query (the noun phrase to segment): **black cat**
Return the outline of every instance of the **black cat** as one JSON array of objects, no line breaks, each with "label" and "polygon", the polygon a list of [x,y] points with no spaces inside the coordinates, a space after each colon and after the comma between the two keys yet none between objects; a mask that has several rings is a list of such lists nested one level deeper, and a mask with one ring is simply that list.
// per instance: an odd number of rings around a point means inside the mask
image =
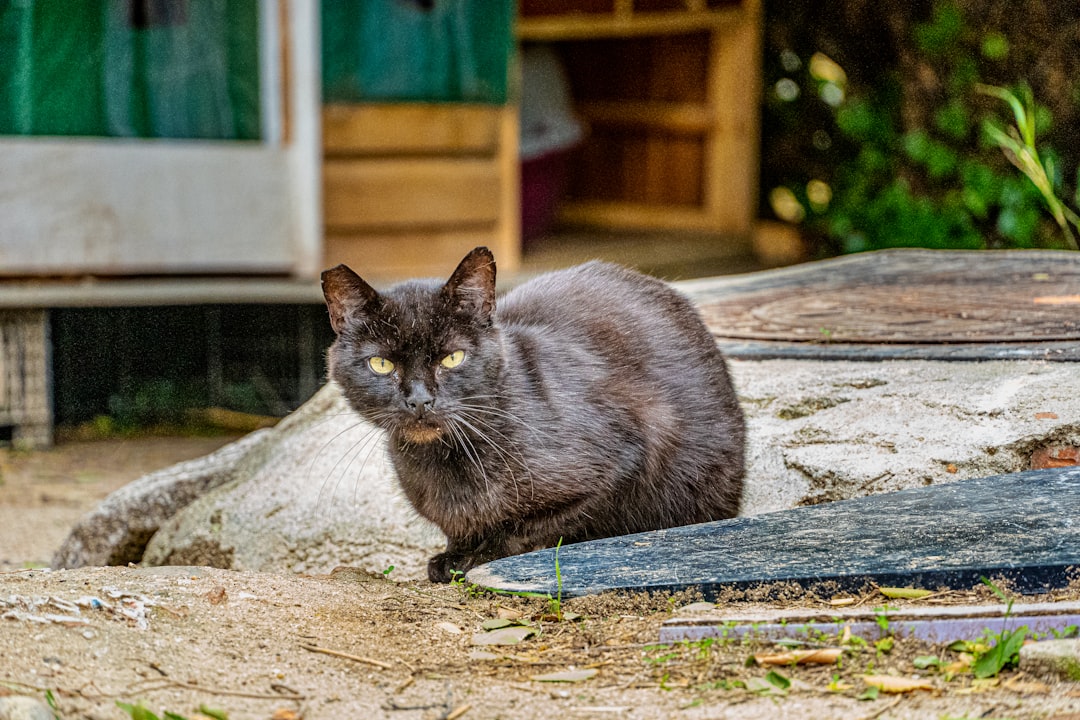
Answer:
[{"label": "black cat", "polygon": [[495,259],[485,247],[467,255],[448,281],[409,281],[379,294],[344,264],[323,272],[322,283],[332,325],[338,336],[329,353],[330,374],[358,414],[388,432],[390,454],[404,492],[419,514],[438,525],[448,537],[447,550],[429,560],[430,580],[447,583],[455,573],[492,559],[565,543],[733,517],[739,510],[744,468],[744,422],[723,357],[690,303],[662,282],[611,264],[594,262],[535,278],[495,300]]}]

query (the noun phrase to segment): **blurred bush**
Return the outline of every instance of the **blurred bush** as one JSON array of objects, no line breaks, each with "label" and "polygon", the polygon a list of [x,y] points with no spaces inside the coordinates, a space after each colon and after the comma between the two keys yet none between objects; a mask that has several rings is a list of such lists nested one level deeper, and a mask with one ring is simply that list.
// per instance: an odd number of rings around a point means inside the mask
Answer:
[{"label": "blurred bush", "polygon": [[766,102],[763,153],[763,214],[799,224],[814,256],[900,246],[956,248],[1063,247],[1067,241],[1048,209],[1044,194],[1013,165],[985,129],[988,117],[1003,127],[1013,119],[1007,105],[977,90],[982,83],[1016,89],[1019,95],[1034,97],[1033,118],[1041,158],[1054,192],[1067,203],[1076,204],[1080,153],[1080,5],[1073,0],[1048,0],[1017,5],[1003,0],[944,0],[886,4],[852,0],[815,4],[778,0],[771,5],[766,28]]}]

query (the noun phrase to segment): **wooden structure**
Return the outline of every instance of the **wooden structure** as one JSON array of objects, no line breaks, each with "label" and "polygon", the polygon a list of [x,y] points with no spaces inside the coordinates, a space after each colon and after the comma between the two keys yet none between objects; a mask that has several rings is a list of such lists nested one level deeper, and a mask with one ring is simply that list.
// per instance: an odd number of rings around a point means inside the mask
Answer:
[{"label": "wooden structure", "polygon": [[317,5],[303,0],[258,0],[261,132],[260,141],[182,140],[88,137],[0,137],[4,163],[0,175],[0,276],[35,276],[182,274],[270,274],[314,278],[321,262],[318,106]]},{"label": "wooden structure", "polygon": [[51,443],[52,415],[49,388],[50,367],[48,353],[48,329],[45,310],[39,309],[0,310],[0,441],[20,446],[39,446]]},{"label": "wooden structure", "polygon": [[485,244],[493,250],[502,272],[515,272],[520,258],[518,192],[517,115],[515,106],[401,103],[397,104],[330,104],[323,108],[325,267],[346,262],[374,281],[446,274],[474,247]]},{"label": "wooden structure", "polygon": [[523,42],[558,42],[580,114],[591,128],[574,167],[570,198],[561,215],[565,221],[613,229],[701,230],[750,240],[757,211],[758,155],[762,12],[759,0],[521,0],[517,36]]},{"label": "wooden structure", "polygon": [[[0,136],[5,161],[0,177],[0,306],[0,328],[42,362],[21,365],[0,356],[0,375],[28,380],[41,402],[19,392],[0,401],[0,427],[37,438],[50,421],[32,408],[49,406],[47,308],[115,304],[189,304],[219,297],[222,302],[279,302],[300,297],[317,303],[319,270],[344,261],[378,284],[418,275],[443,275],[477,244],[493,248],[503,274],[513,274],[521,263],[517,105],[382,103],[321,106],[319,93],[318,4],[296,0],[258,0],[260,141]],[[583,117],[593,129],[576,161],[572,199],[563,219],[609,228],[696,230],[749,240],[755,214],[761,0],[520,0],[517,40],[559,43]],[[205,279],[230,276],[228,284]]]}]

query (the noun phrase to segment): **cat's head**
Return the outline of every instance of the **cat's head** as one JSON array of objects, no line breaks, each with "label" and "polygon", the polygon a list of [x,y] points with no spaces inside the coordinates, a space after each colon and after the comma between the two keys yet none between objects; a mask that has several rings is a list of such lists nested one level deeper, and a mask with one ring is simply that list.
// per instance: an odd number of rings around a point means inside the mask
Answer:
[{"label": "cat's head", "polygon": [[480,246],[466,256],[445,284],[439,281],[410,281],[379,293],[344,264],[322,272],[322,285],[333,329],[338,335],[329,352],[330,377],[340,386],[352,407],[367,419],[408,443],[421,444],[435,441],[460,428],[462,420],[476,419],[479,407],[488,405],[502,361],[497,329],[492,325],[495,305],[495,261],[489,250]]}]

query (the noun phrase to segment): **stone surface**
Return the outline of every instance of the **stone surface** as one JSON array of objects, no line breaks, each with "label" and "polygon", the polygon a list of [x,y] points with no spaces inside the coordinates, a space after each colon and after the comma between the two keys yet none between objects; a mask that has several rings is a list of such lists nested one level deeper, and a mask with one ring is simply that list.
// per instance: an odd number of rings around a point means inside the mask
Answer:
[{"label": "stone surface", "polygon": [[[913,360],[875,361],[759,360],[732,359],[729,365],[748,420],[749,440],[743,514],[748,515],[914,487],[1027,470],[1036,457],[1064,457],[1058,449],[1080,446],[1080,378],[1074,363],[1031,360],[968,362]],[[149,475],[116,492],[76,527],[53,562],[56,568],[129,562],[206,564],[237,569],[324,572],[344,563],[380,572],[393,564],[403,577],[423,577],[427,557],[442,546],[441,533],[417,519],[398,492],[379,434],[349,411],[335,386],[328,385],[302,408],[273,429],[252,434],[210,456]]]},{"label": "stone surface", "polygon": [[34,698],[15,695],[14,696],[0,697],[0,720],[55,720],[55,716],[50,708],[44,703]]},{"label": "stone surface", "polygon": [[1080,682],[1080,638],[1068,638],[1065,639],[1046,640],[1026,645],[1019,650],[1020,669],[1034,676],[1049,680],[1064,680],[1072,682]]},{"label": "stone surface", "polygon": [[440,532],[419,518],[400,494],[389,461],[385,456],[383,434],[350,412],[335,385],[331,384],[278,426],[239,463],[245,467],[233,481],[223,484],[178,511],[151,539],[142,562],[152,565],[208,565],[239,570],[311,572],[327,572],[342,564],[380,572],[394,565],[396,578],[426,577],[426,558],[444,548],[445,541]]},{"label": "stone surface", "polygon": [[149,474],[115,491],[76,524],[52,559],[52,567],[74,567],[124,564],[141,560],[147,543],[165,521],[174,516],[176,512],[211,490],[244,474],[259,447],[271,435],[270,431],[259,431],[246,436],[205,457],[180,463]]},{"label": "stone surface", "polygon": [[1032,455],[1041,448],[1080,444],[1080,377],[1075,364],[1034,361],[954,362],[943,361],[825,362],[787,360],[747,361],[731,361],[735,383],[748,417],[750,443],[748,479],[742,514],[752,514],[932,484],[1030,469]]}]

